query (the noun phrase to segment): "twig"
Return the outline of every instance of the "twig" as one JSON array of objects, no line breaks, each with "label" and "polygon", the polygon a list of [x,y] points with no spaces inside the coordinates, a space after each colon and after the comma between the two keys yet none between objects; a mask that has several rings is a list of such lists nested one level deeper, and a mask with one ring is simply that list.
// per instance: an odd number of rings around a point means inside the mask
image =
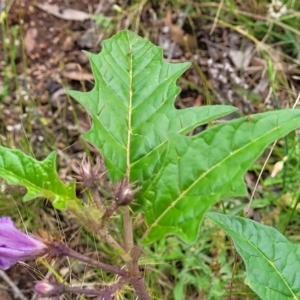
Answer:
[{"label": "twig", "polygon": [[12,290],[14,297],[23,300],[28,300],[22,293],[18,287],[15,284],[3,270],[0,270],[0,276],[9,286]]},{"label": "twig", "polygon": [[94,13],[94,15],[99,14],[103,9],[104,4],[105,0],[100,0]]},{"label": "twig", "polygon": [[120,276],[124,278],[128,278],[129,277],[129,273],[114,266],[99,261],[86,256],[82,254],[77,252],[60,242],[52,242],[54,243],[49,243],[49,255],[52,256],[68,256],[79,260],[88,264],[99,268],[105,271],[107,271]]}]

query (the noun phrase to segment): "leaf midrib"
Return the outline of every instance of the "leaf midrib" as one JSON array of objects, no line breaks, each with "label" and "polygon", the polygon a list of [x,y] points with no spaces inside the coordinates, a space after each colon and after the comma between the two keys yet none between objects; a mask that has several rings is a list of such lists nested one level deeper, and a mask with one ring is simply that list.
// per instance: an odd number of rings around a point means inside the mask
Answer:
[{"label": "leaf midrib", "polygon": [[[137,160],[132,163],[131,162],[131,167],[132,167],[143,159],[149,156],[155,151],[168,142],[168,139],[165,139],[164,141],[159,144],[154,148],[150,151],[145,154],[145,155],[141,157]],[[197,120],[192,124],[187,127],[182,128],[177,131],[176,134],[180,134],[182,133],[189,128],[193,128],[196,126],[203,124],[204,124],[209,120],[205,120],[207,119],[211,116],[209,113],[206,118],[206,119],[204,119],[199,122],[199,120]],[[180,116],[179,116],[180,118],[182,117]]]},{"label": "leaf midrib", "polygon": [[[255,247],[256,246],[245,237],[240,233],[235,231],[231,228],[226,224],[216,220],[212,219],[215,223],[223,224],[221,225],[223,226],[218,225],[222,228],[226,227],[228,229],[226,230],[228,234],[228,231],[234,231],[234,233],[240,236],[241,237],[247,242],[256,250],[261,254],[261,255],[269,264],[275,271],[279,276],[290,291],[295,300],[299,299],[298,298],[294,293],[290,287],[288,283],[281,274],[279,270],[276,268],[274,264],[272,264],[270,260],[265,256],[263,252],[261,252],[259,248]],[[279,293],[280,293],[280,291],[274,290],[275,291]],[[241,252],[240,254],[243,256]],[[262,286],[266,287],[265,285]],[[229,235],[231,236],[230,233]]]},{"label": "leaf midrib", "polygon": [[144,238],[155,226],[159,225],[159,222],[170,210],[172,208],[196,185],[208,174],[225,162],[228,159],[234,155],[240,152],[251,145],[262,139],[266,136],[279,129],[277,127],[272,130],[268,132],[256,139],[235,151],[232,155],[229,155],[218,163],[216,164],[207,171],[204,173],[196,180],[183,192],[179,195],[177,199],[176,199],[170,204],[166,210],[162,212],[162,214],[158,217],[154,223],[149,226],[147,230],[144,234]]},{"label": "leaf midrib", "polygon": [[128,124],[127,137],[127,141],[126,150],[127,148],[126,157],[126,176],[129,180],[130,176],[130,155],[131,147],[130,149],[131,144],[131,140],[132,128],[131,129],[132,123],[132,101],[133,93],[132,89],[133,85],[133,62],[132,45],[133,44],[129,43],[130,50],[129,53],[129,92],[128,117]]}]

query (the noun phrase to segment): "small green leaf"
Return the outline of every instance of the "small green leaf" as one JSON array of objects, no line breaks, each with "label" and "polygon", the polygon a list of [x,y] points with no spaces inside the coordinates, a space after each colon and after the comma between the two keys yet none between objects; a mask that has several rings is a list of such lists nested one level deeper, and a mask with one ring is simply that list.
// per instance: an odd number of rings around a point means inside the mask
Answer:
[{"label": "small green leaf", "polygon": [[201,221],[206,211],[221,198],[232,196],[242,196],[246,194],[246,188],[243,177],[245,172],[271,142],[300,126],[300,110],[281,110],[267,113],[258,114],[235,120],[212,127],[193,137],[175,135],[171,138],[162,168],[143,195],[145,200],[145,214],[148,227],[143,243],[149,243],[162,238],[165,234],[176,234],[186,242],[191,242],[196,239]]},{"label": "small green leaf", "polygon": [[295,300],[300,299],[300,287],[299,283],[300,279],[300,246],[292,243],[285,238],[282,234],[275,229],[244,218],[214,213],[207,213],[207,217],[213,221],[219,226],[231,237],[238,252],[242,257],[246,265],[247,276],[244,282],[248,285],[264,300]]},{"label": "small green leaf", "polygon": [[75,190],[75,183],[65,184],[58,178],[56,171],[56,153],[51,153],[44,161],[38,161],[33,158],[28,156],[19,150],[10,149],[0,146],[0,177],[2,177],[6,180],[8,184],[15,184],[23,186],[27,189],[27,194],[23,197],[23,201],[28,201],[38,197],[44,197],[53,201],[53,206],[58,209],[62,210],[66,208],[68,204],[68,201],[81,201],[76,197]]},{"label": "small green leaf", "polygon": [[153,174],[154,170],[159,169],[161,157],[166,148],[169,135],[173,133],[186,134],[197,126],[233,112],[235,108],[227,106],[209,106],[178,110],[174,106],[175,97],[181,89],[175,84],[179,76],[189,67],[190,63],[181,63],[173,64],[166,62],[163,58],[162,49],[154,45],[129,31],[123,31],[103,42],[103,48],[100,54],[85,53],[89,57],[95,79],[95,85],[92,91],[85,93],[74,91],[66,91],[69,95],[73,97],[86,108],[93,120],[92,128],[82,136],[99,149],[103,155],[112,181],[116,182],[127,176],[130,181],[138,181],[143,185]]}]

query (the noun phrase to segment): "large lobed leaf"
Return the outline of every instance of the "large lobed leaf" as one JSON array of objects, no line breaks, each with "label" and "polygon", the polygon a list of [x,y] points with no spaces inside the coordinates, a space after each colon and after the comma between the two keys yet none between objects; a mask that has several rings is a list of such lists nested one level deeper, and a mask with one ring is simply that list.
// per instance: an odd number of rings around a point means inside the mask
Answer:
[{"label": "large lobed leaf", "polygon": [[246,188],[243,177],[245,172],[271,142],[300,126],[300,110],[282,110],[249,116],[212,127],[193,137],[174,135],[170,140],[162,168],[144,194],[145,200],[145,216],[149,226],[144,237],[144,243],[149,243],[162,238],[165,234],[176,234],[186,242],[191,242],[196,239],[201,221],[208,208],[224,197],[233,196],[241,196],[246,194]]},{"label": "large lobed leaf", "polygon": [[299,283],[300,279],[300,246],[290,242],[280,233],[275,229],[244,218],[213,213],[208,213],[207,217],[212,220],[226,232],[231,237],[238,252],[242,257],[246,265],[247,276],[245,281],[263,300],[293,300],[300,299],[300,287]]},{"label": "large lobed leaf", "polygon": [[28,156],[21,151],[20,150],[10,149],[0,146],[0,177],[4,178],[9,184],[17,184],[26,187],[27,191],[23,199],[24,201],[28,201],[38,197],[44,197],[53,201],[53,206],[58,209],[65,209],[69,201],[80,203],[80,200],[76,198],[75,189],[75,183],[65,184],[58,178],[56,171],[56,153],[51,153],[44,161],[38,161],[33,158]]},{"label": "large lobed leaf", "polygon": [[117,182],[127,175],[131,182],[138,181],[142,188],[138,196],[143,198],[146,220],[149,227],[143,239],[144,244],[160,239],[167,234],[178,234],[185,242],[192,242],[197,236],[200,223],[207,209],[223,197],[244,195],[246,191],[243,176],[245,172],[271,142],[299,126],[300,122],[300,112],[288,110],[256,115],[212,127],[194,137],[184,136],[198,125],[203,124],[232,112],[234,108],[223,106],[209,106],[178,110],[174,106],[174,100],[180,89],[176,86],[176,80],[188,67],[188,63],[171,64],[163,60],[161,48],[153,45],[129,31],[123,31],[103,43],[103,48],[100,54],[88,54],[95,79],[95,85],[92,91],[85,93],[71,91],[67,92],[82,104],[92,117],[92,127],[83,137],[96,146],[103,155],[112,181]]},{"label": "large lobed leaf", "polygon": [[91,116],[93,121],[92,128],[82,136],[98,148],[103,155],[111,178],[114,183],[127,175],[130,181],[137,181],[144,184],[159,167],[160,159],[167,146],[167,141],[171,133],[186,134],[197,126],[233,112],[236,108],[225,106],[210,106],[193,108],[181,110],[175,110],[174,101],[180,90],[176,83],[179,76],[189,67],[189,63],[181,63],[173,64],[166,62],[163,58],[162,49],[154,45],[129,31],[123,31],[103,42],[103,48],[100,54],[86,53],[90,60],[95,80],[95,85],[92,91],[85,93],[74,91],[66,91],[84,106]]}]

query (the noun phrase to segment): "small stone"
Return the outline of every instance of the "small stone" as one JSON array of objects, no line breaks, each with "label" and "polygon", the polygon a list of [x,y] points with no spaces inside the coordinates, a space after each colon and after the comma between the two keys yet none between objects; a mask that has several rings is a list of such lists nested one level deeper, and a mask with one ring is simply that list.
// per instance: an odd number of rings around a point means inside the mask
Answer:
[{"label": "small stone", "polygon": [[74,41],[72,37],[70,36],[68,36],[65,40],[62,47],[63,51],[69,51],[73,50],[74,46]]}]

